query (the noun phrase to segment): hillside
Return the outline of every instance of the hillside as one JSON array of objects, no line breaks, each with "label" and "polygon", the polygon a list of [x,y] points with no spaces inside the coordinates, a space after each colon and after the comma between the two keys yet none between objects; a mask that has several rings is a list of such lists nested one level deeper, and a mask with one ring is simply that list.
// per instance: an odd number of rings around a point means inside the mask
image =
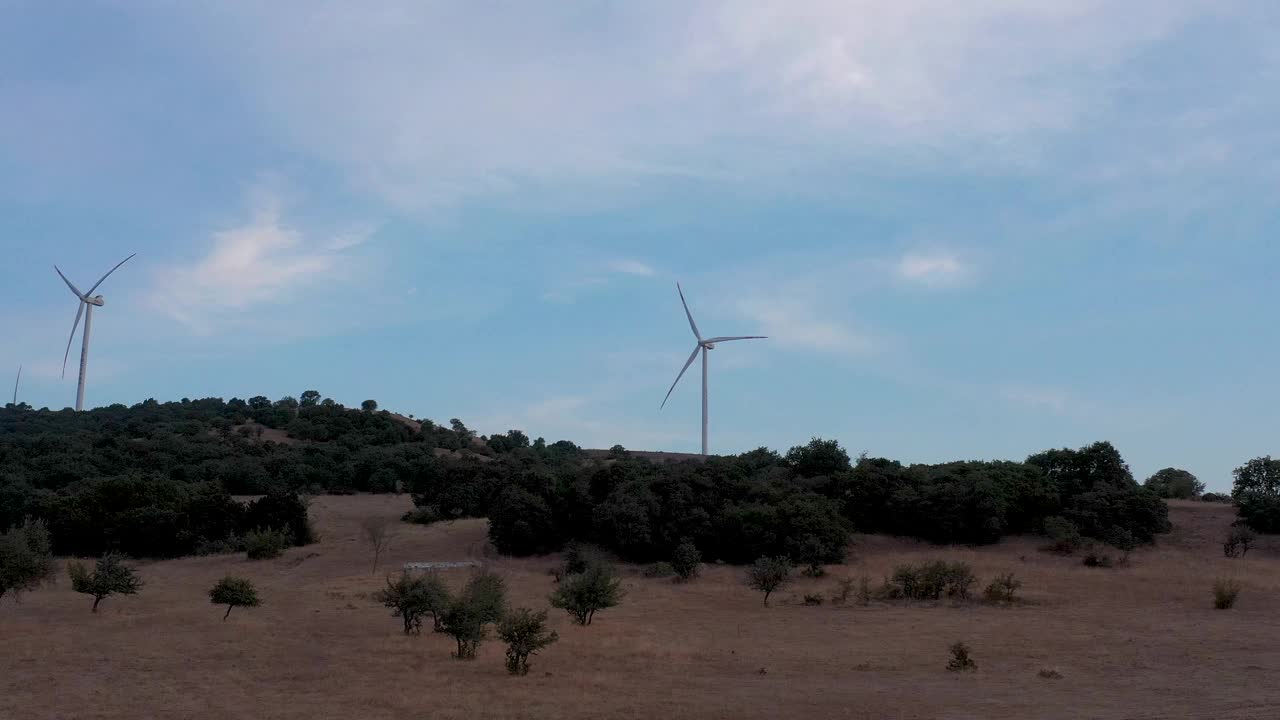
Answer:
[{"label": "hillside", "polygon": [[[426,526],[398,524],[381,572],[370,573],[370,550],[358,538],[365,517],[395,518],[412,506],[407,496],[316,497],[311,509],[321,540],[272,561],[250,562],[237,555],[148,562],[140,567],[147,586],[137,597],[108,599],[96,617],[65,580],[0,606],[0,716],[31,720],[165,718],[384,719],[427,716],[448,719],[552,717],[600,720],[649,717],[773,719],[786,717],[924,720],[1041,719],[1259,720],[1280,715],[1280,620],[1272,610],[1280,595],[1280,547],[1270,540],[1238,561],[1222,557],[1219,542],[1233,518],[1229,506],[1171,502],[1172,531],[1154,547],[1136,551],[1127,567],[1103,570],[1037,551],[1035,539],[1014,539],[978,549],[935,546],[880,537],[855,537],[847,564],[829,566],[827,579],[798,579],[765,610],[734,567],[710,566],[688,586],[640,576],[628,568],[625,600],[584,629],[556,610],[550,617],[562,640],[534,658],[534,672],[523,679],[506,676],[498,641],[484,643],[474,663],[450,659],[451,640],[438,635],[402,636],[398,620],[368,598],[386,572],[403,562],[479,558],[506,578],[514,603],[545,608],[554,557],[504,558],[487,555],[485,520],[463,520]],[[799,596],[815,591],[830,595],[838,577],[882,577],[899,563],[930,558],[969,560],[982,580],[1010,570],[1023,580],[1024,603],[1014,607],[938,604],[804,607]],[[261,588],[263,607],[236,611],[225,623],[204,592],[228,572],[252,578]],[[1236,610],[1213,611],[1208,586],[1219,576],[1238,577],[1244,588]],[[979,670],[962,676],[944,671],[948,645],[958,639],[971,645]],[[456,588],[466,570],[443,573]],[[1056,669],[1062,679],[1040,679],[1041,669]]]}]

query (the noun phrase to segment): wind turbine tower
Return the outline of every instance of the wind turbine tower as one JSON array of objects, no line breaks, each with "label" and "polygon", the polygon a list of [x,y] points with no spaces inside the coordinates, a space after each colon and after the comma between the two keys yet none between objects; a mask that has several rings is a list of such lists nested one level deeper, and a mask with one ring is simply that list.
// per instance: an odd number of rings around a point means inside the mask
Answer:
[{"label": "wind turbine tower", "polygon": [[766,336],[722,336],[705,339],[701,336],[700,332],[690,312],[678,282],[677,287],[689,324],[697,342],[691,354],[669,390],[660,407],[664,407],[672,392],[685,372],[701,352],[702,358],[702,430],[701,434],[702,446],[701,455],[708,456],[708,425],[709,421],[708,404],[708,351],[713,350],[718,343],[732,341],[754,339],[765,339]]},{"label": "wind turbine tower", "polygon": [[65,353],[62,374],[64,378],[69,351],[82,315],[85,321],[82,339],[82,345],[75,411],[83,411],[83,406],[93,307],[103,307],[104,299],[102,295],[93,296],[92,294],[109,275],[135,255],[130,255],[105,274],[87,293],[83,293],[55,266],[55,270],[78,299],[78,309]]}]

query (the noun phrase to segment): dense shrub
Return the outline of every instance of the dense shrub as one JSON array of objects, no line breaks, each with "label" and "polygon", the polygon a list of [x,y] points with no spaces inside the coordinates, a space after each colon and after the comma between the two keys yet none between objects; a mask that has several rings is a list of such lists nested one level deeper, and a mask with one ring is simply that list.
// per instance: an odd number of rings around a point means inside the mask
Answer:
[{"label": "dense shrub", "polygon": [[1013,603],[1016,599],[1016,592],[1022,585],[1021,581],[1017,580],[1013,573],[1006,573],[997,576],[988,584],[984,591],[984,596],[987,601],[993,603]]},{"label": "dense shrub", "polygon": [[692,541],[686,539],[677,546],[672,556],[671,567],[681,581],[688,581],[697,576],[702,555]]},{"label": "dense shrub", "polygon": [[263,529],[251,531],[245,534],[243,542],[248,559],[255,560],[273,559],[280,556],[290,545],[290,536],[288,532],[267,527]]},{"label": "dense shrub", "polygon": [[763,603],[767,608],[769,598],[772,593],[785,585],[789,580],[792,566],[790,560],[784,557],[762,557],[757,559],[747,572],[746,581],[748,586],[764,594]]},{"label": "dense shrub", "polygon": [[434,573],[425,575],[413,575],[403,571],[395,581],[388,577],[386,583],[387,587],[375,593],[372,599],[393,610],[392,616],[402,618],[404,635],[420,633],[422,619],[428,614],[432,615],[434,631],[441,631],[441,618],[452,602],[450,594],[442,579]]},{"label": "dense shrub", "polygon": [[516,675],[526,675],[529,669],[528,657],[559,640],[556,632],[546,630],[547,611],[543,610],[536,613],[527,608],[520,608],[512,612],[507,613],[498,626],[498,636],[507,643],[506,658],[506,667],[509,673]]},{"label": "dense shrub", "polygon": [[235,607],[259,607],[260,601],[256,589],[251,581],[243,577],[226,576],[217,583],[209,592],[210,600],[212,604],[228,606],[223,618],[224,622]]},{"label": "dense shrub", "polygon": [[646,565],[642,570],[643,577],[650,578],[668,578],[677,574],[671,563],[665,562],[657,562]]},{"label": "dense shrub", "polygon": [[1210,492],[1201,495],[1199,499],[1204,502],[1210,502],[1228,504],[1232,503],[1233,499],[1230,495]]},{"label": "dense shrub", "polygon": [[1044,532],[1050,541],[1045,549],[1062,554],[1073,554],[1082,546],[1084,541],[1077,527],[1071,521],[1059,516],[1054,516],[1044,519]]},{"label": "dense shrub", "polygon": [[968,564],[963,562],[929,561],[917,565],[905,564],[897,566],[893,574],[881,589],[881,595],[887,599],[936,600],[946,597],[959,600],[968,599],[972,585],[976,582],[976,577]]},{"label": "dense shrub", "polygon": [[0,600],[7,594],[17,594],[37,588],[52,577],[54,570],[51,542],[48,531],[43,522],[29,520],[20,525],[0,534]]},{"label": "dense shrub", "polygon": [[565,577],[550,596],[550,604],[557,609],[563,609],[581,625],[591,625],[595,612],[616,606],[620,602],[624,594],[621,588],[621,580],[617,578],[611,566],[604,563],[595,563],[587,567],[583,572],[569,575]]},{"label": "dense shrub", "polygon": [[976,670],[977,666],[970,656],[971,650],[964,642],[956,642],[950,646],[949,650],[952,656],[947,665],[947,670],[954,672],[966,672]]},{"label": "dense shrub", "polygon": [[1214,602],[1215,609],[1229,609],[1233,607],[1238,598],[1241,588],[1240,584],[1236,581],[1231,579],[1219,579],[1214,582],[1213,588]]},{"label": "dense shrub", "polygon": [[1116,564],[1111,555],[1106,551],[1105,547],[1092,543],[1086,547],[1081,563],[1088,567],[1103,568],[1111,568]]},{"label": "dense shrub", "polygon": [[94,599],[91,611],[95,613],[100,602],[111,595],[134,595],[143,587],[143,583],[131,566],[126,564],[122,555],[110,553],[97,560],[94,569],[91,573],[82,563],[74,561],[68,564],[68,571],[74,592],[91,595]]},{"label": "dense shrub", "polygon": [[1145,481],[1143,486],[1162,498],[1171,499],[1193,499],[1199,497],[1204,491],[1204,483],[1199,481],[1195,475],[1185,470],[1173,468],[1165,468],[1154,474]]},{"label": "dense shrub", "polygon": [[804,604],[807,606],[819,606],[823,604],[824,600],[824,596],[819,593],[806,593],[803,597]]}]

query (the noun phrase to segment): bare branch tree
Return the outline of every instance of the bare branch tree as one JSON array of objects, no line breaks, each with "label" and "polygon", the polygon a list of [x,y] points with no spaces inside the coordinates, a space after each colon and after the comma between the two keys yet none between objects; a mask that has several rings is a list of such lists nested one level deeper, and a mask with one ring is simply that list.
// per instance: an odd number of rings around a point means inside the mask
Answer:
[{"label": "bare branch tree", "polygon": [[362,524],[363,538],[372,546],[374,553],[372,572],[376,573],[381,553],[388,543],[391,535],[389,521],[383,517],[368,517]]}]

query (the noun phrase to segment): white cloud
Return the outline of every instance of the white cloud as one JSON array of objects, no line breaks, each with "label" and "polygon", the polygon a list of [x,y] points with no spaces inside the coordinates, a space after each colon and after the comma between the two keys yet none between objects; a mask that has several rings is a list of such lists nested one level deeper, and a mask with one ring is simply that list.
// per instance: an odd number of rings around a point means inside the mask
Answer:
[{"label": "white cloud", "polygon": [[1007,400],[1033,408],[1045,410],[1058,415],[1071,414],[1085,409],[1085,404],[1068,391],[1053,387],[1012,384],[1000,388],[1000,394]]},{"label": "white cloud", "polygon": [[549,181],[566,190],[660,173],[767,179],[766,169],[828,162],[834,153],[910,148],[937,163],[1022,161],[1043,151],[1043,135],[1078,128],[1111,112],[1114,98],[1133,87],[1127,64],[1216,6],[1206,0],[1071,1],[979,0],[964,2],[853,0],[712,0],[595,6],[515,4],[498,15],[457,5],[405,1],[370,7],[334,2],[289,2],[223,5],[199,20],[203,31],[284,145],[337,165],[360,185],[401,206],[423,209],[482,194],[520,190]]},{"label": "white cloud", "polygon": [[652,276],[655,272],[653,267],[643,262],[632,259],[620,259],[610,262],[608,265],[609,270],[616,273],[639,276]]},{"label": "white cloud", "polygon": [[169,266],[160,270],[150,298],[153,306],[183,323],[196,333],[209,333],[225,321],[231,321],[244,311],[291,300],[296,294],[343,275],[342,251],[364,243],[366,232],[349,231],[326,240],[314,240],[284,222],[279,200],[274,193],[259,189],[254,192],[254,206],[250,220],[242,225],[212,233],[207,254],[191,263]]},{"label": "white cloud", "polygon": [[800,298],[759,297],[740,301],[737,306],[738,313],[756,324],[745,332],[766,335],[773,342],[784,347],[844,354],[859,355],[874,351],[880,345],[875,339],[860,332],[831,314],[820,310],[823,305]]},{"label": "white cloud", "polygon": [[945,252],[913,252],[903,256],[896,265],[895,270],[898,277],[906,281],[933,287],[951,285],[961,282],[971,275],[972,268],[953,253]]}]

